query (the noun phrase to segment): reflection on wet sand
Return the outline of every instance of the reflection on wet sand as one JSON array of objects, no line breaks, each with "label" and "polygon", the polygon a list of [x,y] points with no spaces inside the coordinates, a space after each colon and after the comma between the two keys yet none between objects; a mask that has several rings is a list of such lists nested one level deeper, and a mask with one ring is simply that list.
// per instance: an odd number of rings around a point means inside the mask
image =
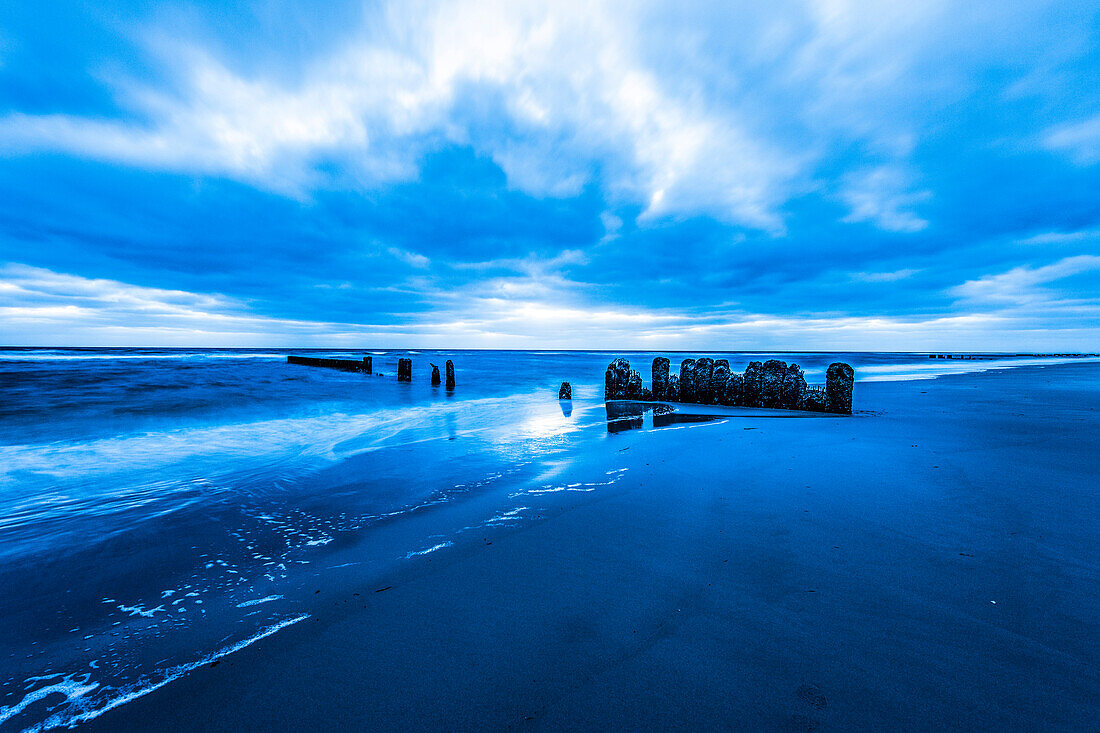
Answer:
[{"label": "reflection on wet sand", "polygon": [[659,414],[655,412],[652,417],[653,427],[663,427],[677,424],[692,423],[699,423],[725,419],[723,416],[717,415],[675,413],[663,414]]},{"label": "reflection on wet sand", "polygon": [[607,418],[607,429],[609,433],[614,433],[646,427],[658,428],[685,423],[698,423],[724,419],[724,416],[676,412],[672,406],[664,403],[649,403],[626,401],[613,401],[605,403]]}]

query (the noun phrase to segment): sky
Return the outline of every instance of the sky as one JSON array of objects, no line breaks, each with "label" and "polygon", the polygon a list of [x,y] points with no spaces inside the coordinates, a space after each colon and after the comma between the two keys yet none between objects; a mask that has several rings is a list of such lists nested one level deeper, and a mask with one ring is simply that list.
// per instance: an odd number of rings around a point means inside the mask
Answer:
[{"label": "sky", "polygon": [[0,344],[386,348],[568,348],[678,350],[1100,351],[1100,4],[1093,1],[793,0],[696,2],[502,1],[154,2],[9,0],[0,5]]}]

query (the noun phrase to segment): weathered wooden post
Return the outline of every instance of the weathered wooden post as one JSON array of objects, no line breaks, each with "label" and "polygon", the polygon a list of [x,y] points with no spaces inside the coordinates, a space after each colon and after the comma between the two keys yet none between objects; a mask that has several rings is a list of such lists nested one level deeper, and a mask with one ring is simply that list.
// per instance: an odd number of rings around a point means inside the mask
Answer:
[{"label": "weathered wooden post", "polygon": [[711,380],[713,373],[714,363],[713,359],[707,357],[703,357],[696,360],[694,373],[695,397],[695,402],[703,404],[713,404],[711,388],[712,387]]},{"label": "weathered wooden post", "polygon": [[679,383],[679,402],[690,403],[696,401],[695,368],[696,362],[695,358],[684,359],[680,366]]},{"label": "weathered wooden post", "polygon": [[431,364],[432,369],[431,380],[431,384],[434,386],[438,386],[441,382],[439,368],[436,364]]},{"label": "weathered wooden post", "polygon": [[781,402],[783,407],[787,409],[798,409],[803,399],[807,386],[803,371],[798,365],[791,363],[787,368],[781,387]]},{"label": "weathered wooden post", "polygon": [[742,375],[737,373],[730,373],[727,379],[723,394],[725,400],[723,404],[734,406],[740,406],[744,405],[744,380]]},{"label": "weathered wooden post", "polygon": [[727,360],[716,360],[712,371],[710,383],[710,395],[709,403],[714,404],[728,404],[726,394],[726,389],[730,374],[729,364]]},{"label": "weathered wooden post", "polygon": [[673,373],[669,378],[664,399],[672,402],[680,401],[679,377]]},{"label": "weathered wooden post", "polygon": [[782,408],[782,393],[783,383],[787,370],[787,363],[780,360],[769,360],[763,363],[761,375],[760,406],[767,408]]},{"label": "weathered wooden post", "polygon": [[814,412],[826,412],[826,395],[825,390],[819,387],[808,387],[805,392],[801,405],[801,409]]},{"label": "weathered wooden post", "polygon": [[763,363],[759,361],[751,361],[748,365],[744,374],[743,385],[743,401],[745,406],[752,407],[757,407],[761,406],[761,395],[763,384]]},{"label": "weathered wooden post", "polygon": [[629,361],[623,358],[617,358],[609,364],[605,372],[605,400],[620,400],[626,398],[631,371]]},{"label": "weathered wooden post", "polygon": [[373,374],[372,356],[366,356],[362,358],[363,367],[362,365],[362,371],[367,374]]},{"label": "weathered wooden post", "polygon": [[450,359],[445,362],[446,378],[446,389],[453,390],[455,387],[455,375],[454,364]]},{"label": "weathered wooden post", "polygon": [[670,360],[664,357],[655,357],[652,363],[652,391],[653,399],[658,400],[667,399],[669,379],[669,374]]},{"label": "weathered wooden post", "polygon": [[398,381],[411,382],[412,376],[412,362],[410,358],[399,358],[398,363]]},{"label": "weathered wooden post", "polygon": [[561,400],[571,400],[571,383],[566,381],[561,383],[559,390],[558,399]]},{"label": "weathered wooden post", "polygon": [[826,375],[826,411],[843,414],[851,414],[854,382],[854,369],[846,363],[837,362],[829,365]]}]

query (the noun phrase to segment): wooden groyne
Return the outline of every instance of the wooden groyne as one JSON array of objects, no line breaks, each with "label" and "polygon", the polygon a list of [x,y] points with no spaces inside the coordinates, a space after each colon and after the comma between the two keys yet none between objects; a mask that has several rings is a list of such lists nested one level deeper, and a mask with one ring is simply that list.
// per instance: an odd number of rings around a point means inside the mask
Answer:
[{"label": "wooden groyne", "polygon": [[689,358],[680,363],[679,374],[670,374],[670,361],[664,357],[656,357],[652,363],[652,388],[643,386],[640,374],[631,368],[628,359],[618,358],[609,364],[605,373],[605,400],[623,400],[660,401],[801,410],[842,414],[851,414],[855,372],[849,364],[837,362],[828,366],[825,386],[811,386],[807,384],[802,369],[796,364],[775,360],[750,362],[743,374],[732,371],[727,359]]},{"label": "wooden groyne", "polygon": [[[364,356],[361,360],[347,359],[310,357],[306,356],[288,355],[287,360],[288,364],[334,369],[342,371],[373,374],[373,356]],[[397,378],[399,382],[412,382],[412,358],[398,358],[397,371]],[[445,360],[446,388],[449,392],[455,389],[455,368],[452,360]],[[431,364],[431,385],[440,386],[440,371],[438,366]]]},{"label": "wooden groyne", "polygon": [[941,353],[939,354],[929,354],[928,358],[933,359],[976,360],[991,360],[1009,358],[1065,358],[1069,359],[1076,358],[1087,358],[1099,356],[1098,354],[1084,353],[1028,353],[1006,354],[951,354]]},{"label": "wooden groyne", "polygon": [[368,356],[359,360],[311,357],[290,355],[286,358],[288,363],[306,366],[328,368],[352,372],[373,373],[373,366],[372,357]]}]

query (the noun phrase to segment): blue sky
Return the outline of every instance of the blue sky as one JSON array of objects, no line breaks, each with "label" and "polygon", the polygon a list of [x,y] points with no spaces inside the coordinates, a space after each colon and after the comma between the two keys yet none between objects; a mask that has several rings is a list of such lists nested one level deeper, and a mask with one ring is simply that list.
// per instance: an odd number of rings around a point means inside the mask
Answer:
[{"label": "blue sky", "polygon": [[866,0],[774,0],[768,3],[418,2],[302,3],[12,2],[0,7],[0,344],[713,349],[1100,350],[1100,6],[1093,2],[881,2]]}]

